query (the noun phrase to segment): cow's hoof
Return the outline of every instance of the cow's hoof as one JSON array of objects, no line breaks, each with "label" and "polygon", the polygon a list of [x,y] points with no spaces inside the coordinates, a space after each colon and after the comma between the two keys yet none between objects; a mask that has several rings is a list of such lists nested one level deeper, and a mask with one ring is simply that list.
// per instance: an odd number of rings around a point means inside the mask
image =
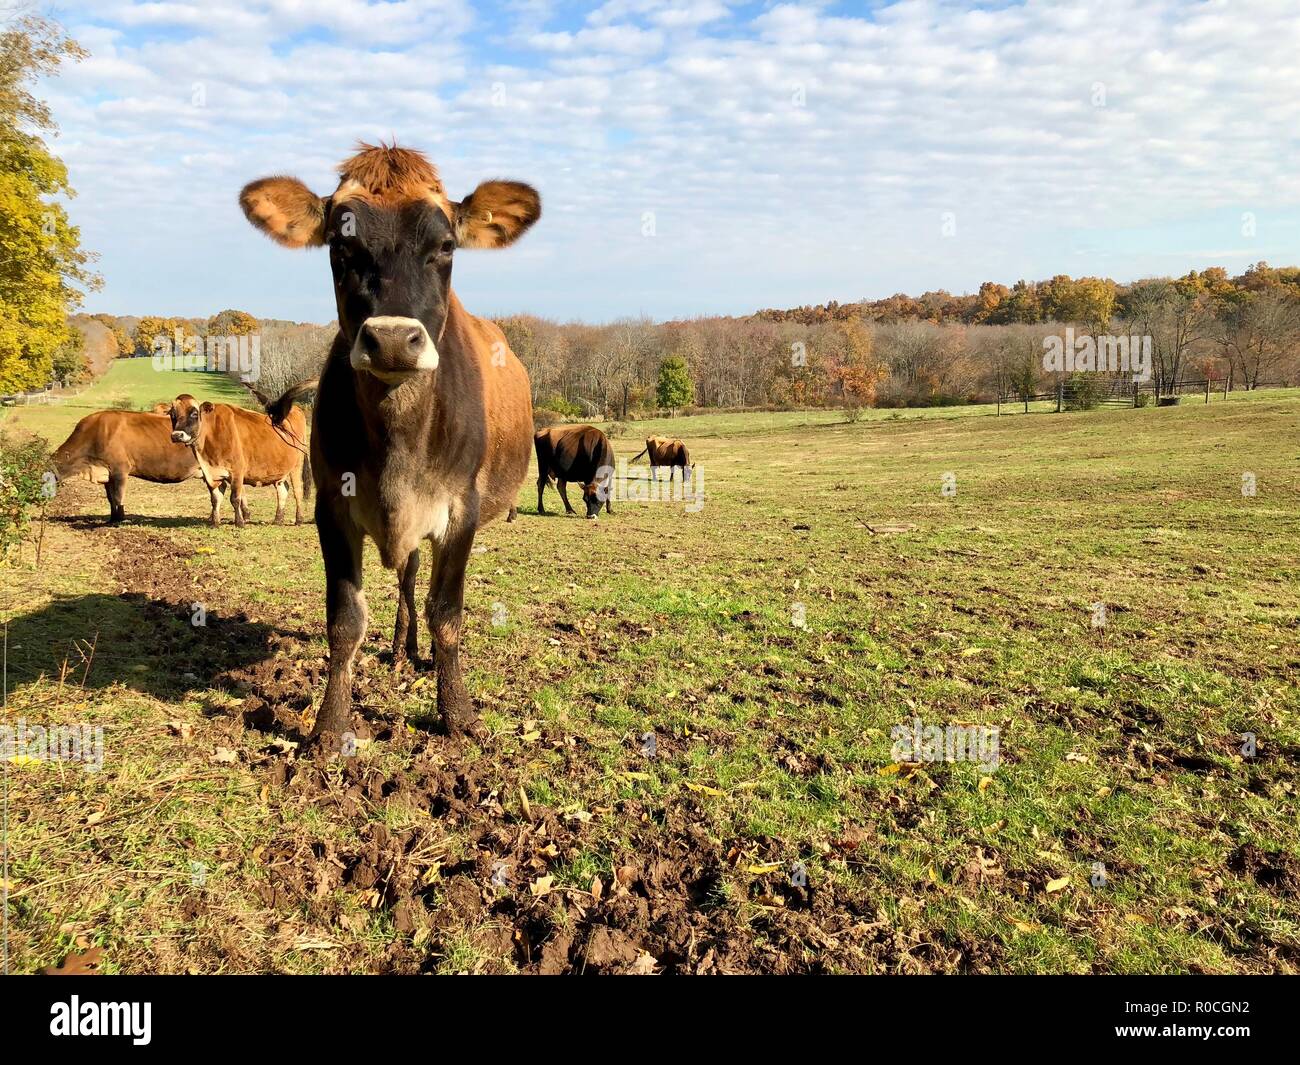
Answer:
[{"label": "cow's hoof", "polygon": [[303,746],[309,752],[329,759],[355,757],[357,752],[356,736],[348,730],[338,731],[331,729],[314,730],[309,736]]},{"label": "cow's hoof", "polygon": [[444,716],[443,723],[443,731],[451,738],[459,738],[481,743],[489,737],[490,732],[477,715],[472,713],[467,717],[459,717],[453,721],[448,721]]}]

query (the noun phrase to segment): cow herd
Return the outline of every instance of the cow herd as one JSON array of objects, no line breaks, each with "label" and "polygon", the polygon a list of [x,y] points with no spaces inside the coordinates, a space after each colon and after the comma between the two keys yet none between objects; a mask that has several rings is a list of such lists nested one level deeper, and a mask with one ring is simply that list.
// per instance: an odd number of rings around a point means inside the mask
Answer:
[{"label": "cow herd", "polygon": [[[540,196],[530,186],[514,181],[485,181],[460,202],[450,199],[434,166],[421,153],[394,146],[364,146],[338,168],[339,183],[329,196],[318,196],[296,178],[277,176],[251,182],[240,194],[240,206],[251,225],[288,248],[328,247],[339,329],[319,377],[295,386],[260,413],[183,396],[148,413],[103,411],[84,418],[54,456],[60,478],[84,471],[107,487],[111,521],[123,520],[127,477],[172,483],[199,476],[210,490],[214,525],[227,493],[238,525],[247,521],[246,488],[275,486],[280,521],[289,491],[300,509],[311,480],[316,488],[315,519],[325,570],[329,673],[312,736],[318,744],[344,734],[351,716],[353,663],[366,630],[367,608],[362,586],[362,543],[367,536],[376,544],[383,566],[396,572],[399,599],[392,644],[393,660],[420,663],[415,589],[423,547],[431,553],[432,573],[423,611],[432,639],[438,713],[449,734],[474,734],[480,727],[464,684],[459,658],[466,567],[477,529],[498,516],[515,520],[515,500],[528,468],[530,438],[538,461],[538,512],[546,485],[554,482],[569,513],[568,482],[581,484],[587,518],[595,519],[602,506],[610,513],[614,453],[606,434],[589,425],[534,429],[529,377],[496,324],[468,313],[450,288],[452,255],[461,248],[505,248],[540,218]],[[691,476],[690,457],[682,442],[654,437],[645,442],[651,465]],[[295,399],[313,390],[311,438]]]},{"label": "cow herd", "polygon": [[305,418],[296,409],[283,425],[274,425],[269,416],[226,404],[199,403],[189,394],[181,394],[171,404],[159,403],[149,412],[110,410],[96,412],[80,420],[66,441],[53,454],[53,464],[60,480],[82,474],[105,487],[110,509],[110,524],[124,520],[128,477],[159,483],[175,483],[201,477],[211,496],[210,524],[219,525],[222,501],[229,495],[236,525],[244,525],[250,515],[245,490],[249,486],[272,486],[276,492],[276,523],[283,523],[285,504],[290,493],[294,496],[296,524],[303,521],[303,495],[309,495],[311,482],[305,447]]}]

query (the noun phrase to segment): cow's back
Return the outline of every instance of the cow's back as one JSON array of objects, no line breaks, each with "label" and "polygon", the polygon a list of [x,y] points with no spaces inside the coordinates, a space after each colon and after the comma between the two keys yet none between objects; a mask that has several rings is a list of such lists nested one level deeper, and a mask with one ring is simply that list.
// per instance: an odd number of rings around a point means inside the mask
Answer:
[{"label": "cow's back", "polygon": [[55,467],[61,477],[71,476],[84,470],[99,468],[161,483],[176,483],[195,475],[198,467],[189,448],[172,443],[170,420],[163,414],[125,411],[100,411],[87,416],[79,421],[69,437],[54,453]]},{"label": "cow's back", "polygon": [[204,457],[210,464],[229,469],[242,464],[244,482],[254,485],[278,483],[300,466],[307,444],[305,416],[299,407],[291,408],[280,427],[273,426],[270,415],[228,405],[219,405],[213,412],[217,416],[212,427],[219,436],[210,443],[205,434]]},{"label": "cow's back", "polygon": [[[538,437],[544,436],[549,457],[549,473],[560,480],[585,483],[593,481],[601,466],[613,466],[613,449],[604,433],[590,424],[548,428],[541,431]],[[538,446],[539,466],[542,458],[542,447]]]}]

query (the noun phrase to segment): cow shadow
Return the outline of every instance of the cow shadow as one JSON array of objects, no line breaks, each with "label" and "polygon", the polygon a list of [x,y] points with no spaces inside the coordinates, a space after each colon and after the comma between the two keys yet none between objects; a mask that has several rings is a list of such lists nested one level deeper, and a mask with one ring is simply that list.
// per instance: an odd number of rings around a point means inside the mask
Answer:
[{"label": "cow shadow", "polygon": [[241,693],[243,676],[274,656],[284,638],[310,639],[312,634],[252,620],[242,613],[202,612],[192,604],[156,599],[138,593],[92,594],[57,597],[40,608],[11,618],[8,624],[7,672],[9,690],[44,677],[88,689],[103,689],[118,684],[163,700],[173,700],[218,687]]},{"label": "cow shadow", "polygon": [[159,517],[128,514],[125,520],[115,525],[108,521],[107,515],[79,514],[81,515],[68,515],[50,516],[48,521],[73,529],[84,531],[92,531],[98,528],[128,528],[132,527],[169,528],[185,528],[210,527],[208,518],[199,517],[175,516]]}]

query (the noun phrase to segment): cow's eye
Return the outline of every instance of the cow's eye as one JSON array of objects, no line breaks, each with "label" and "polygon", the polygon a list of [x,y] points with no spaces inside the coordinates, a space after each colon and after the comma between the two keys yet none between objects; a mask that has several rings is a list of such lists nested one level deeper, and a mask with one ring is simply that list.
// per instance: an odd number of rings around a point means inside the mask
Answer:
[{"label": "cow's eye", "polygon": [[445,262],[447,258],[451,256],[455,249],[455,241],[449,238],[444,240],[430,256],[426,259],[426,265],[433,267]]}]

